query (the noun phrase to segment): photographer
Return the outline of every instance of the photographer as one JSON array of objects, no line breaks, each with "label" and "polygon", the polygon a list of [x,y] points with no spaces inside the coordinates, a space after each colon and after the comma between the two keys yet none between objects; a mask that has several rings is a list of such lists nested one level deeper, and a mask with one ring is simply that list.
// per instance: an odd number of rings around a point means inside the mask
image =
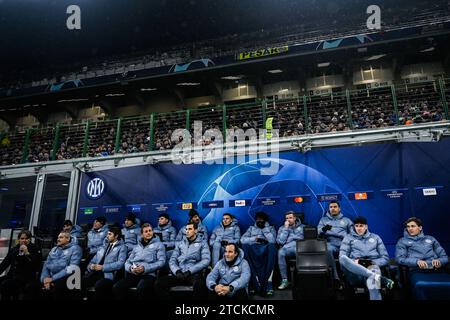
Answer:
[{"label": "photographer", "polygon": [[384,287],[392,289],[394,282],[391,280],[381,275],[380,267],[388,264],[389,260],[388,254],[383,242],[379,236],[368,231],[367,221],[365,217],[359,216],[354,219],[354,226],[349,234],[343,240],[340,249],[339,260],[347,282],[352,286],[357,286],[365,283],[369,290],[370,300],[382,300],[379,288]]}]

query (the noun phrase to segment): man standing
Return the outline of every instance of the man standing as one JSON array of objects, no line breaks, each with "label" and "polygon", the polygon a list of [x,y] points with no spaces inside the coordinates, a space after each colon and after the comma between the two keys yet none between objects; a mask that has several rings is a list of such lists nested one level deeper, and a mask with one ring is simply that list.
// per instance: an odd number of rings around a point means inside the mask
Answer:
[{"label": "man standing", "polygon": [[339,277],[337,273],[335,260],[339,255],[340,246],[343,239],[346,235],[350,233],[353,223],[349,218],[342,216],[340,205],[338,201],[331,201],[328,207],[328,211],[325,216],[320,219],[317,229],[320,237],[327,239],[328,257],[328,261],[330,266],[332,267],[334,279],[339,282]]}]

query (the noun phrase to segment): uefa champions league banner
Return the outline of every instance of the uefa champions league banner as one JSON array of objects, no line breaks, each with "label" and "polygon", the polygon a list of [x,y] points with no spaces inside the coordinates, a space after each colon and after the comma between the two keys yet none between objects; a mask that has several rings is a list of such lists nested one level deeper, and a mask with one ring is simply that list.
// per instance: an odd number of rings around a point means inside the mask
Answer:
[{"label": "uefa champions league banner", "polygon": [[[133,212],[142,220],[156,225],[159,213],[168,212],[176,228],[182,227],[188,219],[188,211],[193,208],[199,211],[209,231],[219,224],[223,213],[230,212],[236,217],[243,233],[254,221],[255,212],[262,211],[268,213],[273,224],[278,228],[283,223],[285,211],[304,212],[306,223],[316,225],[326,210],[328,202],[336,199],[340,201],[343,214],[352,219],[359,214],[368,217],[369,230],[381,235],[392,256],[393,247],[403,232],[403,222],[410,216],[418,216],[424,221],[424,231],[436,237],[448,251],[450,243],[450,216],[447,212],[447,201],[450,197],[450,138],[437,143],[380,144],[360,147],[346,147],[316,150],[304,154],[296,151],[281,153],[278,158],[266,158],[264,163],[258,160],[245,161],[239,164],[198,164],[180,165],[168,163],[113,169],[96,172],[83,173],[81,181],[77,224],[90,223],[98,216],[104,216],[110,221],[122,223],[127,212]],[[262,174],[260,169],[270,164],[278,169],[269,175]]]}]

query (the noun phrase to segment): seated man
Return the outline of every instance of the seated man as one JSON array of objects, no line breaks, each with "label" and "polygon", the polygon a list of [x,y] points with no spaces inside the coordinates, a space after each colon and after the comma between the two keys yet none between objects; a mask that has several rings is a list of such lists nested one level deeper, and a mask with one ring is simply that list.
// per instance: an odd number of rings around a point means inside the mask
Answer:
[{"label": "seated man", "polygon": [[210,245],[212,248],[212,264],[213,268],[223,254],[224,248],[227,244],[232,243],[238,244],[240,240],[241,234],[239,226],[237,225],[237,221],[230,213],[223,214],[222,223],[214,229],[209,241]]},{"label": "seated man", "polygon": [[247,261],[244,258],[244,252],[234,243],[226,244],[224,256],[214,267],[212,271],[208,275],[206,281],[207,288],[210,290],[210,297],[216,299],[227,298],[237,300],[246,300],[248,297],[247,292],[248,284],[250,280],[250,268]]},{"label": "seated man", "polygon": [[107,238],[108,242],[104,247],[98,250],[96,254],[87,267],[86,275],[83,280],[83,289],[85,290],[89,287],[95,285],[95,297],[97,300],[110,299],[112,294],[112,289],[116,275],[124,266],[127,256],[127,249],[121,237],[122,235],[120,229],[116,227],[111,227],[108,232]]},{"label": "seated man", "polygon": [[65,220],[63,224],[63,231],[69,232],[72,237],[76,238],[80,236],[81,236],[82,229],[80,226],[76,225],[73,224],[71,220]]},{"label": "seated man", "polygon": [[23,292],[27,284],[31,284],[37,280],[37,274],[39,271],[42,257],[40,252],[36,245],[31,242],[31,233],[27,230],[19,231],[18,238],[18,244],[10,249],[8,253],[0,265],[0,275],[9,267],[9,270],[6,276],[0,278],[0,290],[1,300],[14,300],[18,299],[19,294]]},{"label": "seated man", "polygon": [[328,259],[328,264],[332,267],[334,279],[339,283],[339,277],[337,272],[335,260],[339,255],[340,246],[343,239],[351,231],[353,223],[349,218],[343,216],[341,212],[339,201],[330,201],[328,207],[328,212],[320,220],[317,229],[319,233],[319,237],[327,239]]},{"label": "seated man", "polygon": [[106,238],[109,227],[106,224],[106,217],[97,217],[94,221],[93,227],[88,233],[88,244],[87,244],[89,251],[89,261],[93,258],[98,250],[104,246],[107,242]]},{"label": "seated man", "polygon": [[[420,299],[425,299],[429,298],[438,299],[450,299],[450,275],[443,274],[439,274],[442,269],[448,262],[448,257],[445,251],[434,237],[423,234],[422,221],[415,217],[411,217],[405,223],[406,227],[404,233],[404,237],[397,242],[396,249],[396,260],[399,264],[409,266],[409,279],[415,298]],[[431,296],[427,298],[426,289],[422,285],[426,285],[431,291],[433,287],[426,282],[445,283],[449,282],[449,285],[443,286],[439,286],[439,290],[434,290],[437,292],[430,292]]]},{"label": "seated man", "polygon": [[276,241],[276,231],[274,227],[269,224],[267,215],[263,212],[257,212],[255,216],[255,225],[248,228],[248,229],[241,238],[242,249],[249,264],[251,269],[251,275],[250,290],[253,291],[259,292],[260,294],[273,295],[272,279],[273,271],[277,255],[277,249],[275,245]]},{"label": "seated man", "polygon": [[165,246],[167,259],[170,259],[170,257],[173,252],[175,245],[176,233],[176,229],[172,225],[172,221],[171,223],[170,216],[166,213],[159,214],[158,225],[154,230],[156,236],[157,235]]},{"label": "seated man", "polygon": [[131,253],[125,264],[125,278],[117,282],[113,287],[114,294],[118,300],[126,300],[127,290],[132,287],[137,287],[138,299],[142,300],[156,297],[155,296],[154,286],[156,279],[156,272],[163,267],[166,261],[166,255],[164,246],[158,237],[154,235],[152,226],[148,223],[144,223],[141,227],[141,238],[140,240]]},{"label": "seated man", "polygon": [[277,238],[277,243],[281,246],[278,251],[278,263],[282,280],[282,281],[278,289],[282,290],[286,289],[289,285],[287,276],[287,272],[286,257],[296,257],[296,244],[297,240],[303,239],[303,227],[304,227],[299,218],[296,217],[294,211],[288,211],[285,215],[285,221],[284,225],[279,228]]},{"label": "seated man", "polygon": [[370,300],[382,300],[380,289],[382,287],[393,288],[394,281],[381,275],[380,267],[388,264],[389,260],[389,256],[381,238],[377,235],[369,232],[366,217],[359,216],[354,219],[354,225],[350,233],[344,237],[340,249],[340,256],[339,260],[345,276],[349,284],[353,286],[357,286],[365,283],[369,290]]},{"label": "seated man", "polygon": [[169,299],[169,288],[180,285],[193,285],[194,291],[193,298],[202,298],[205,294],[205,281],[202,272],[202,270],[207,268],[210,263],[210,252],[208,244],[201,238],[197,235],[198,227],[195,223],[188,223],[186,226],[186,236],[182,241],[177,242],[173,253],[170,259],[169,264],[171,272],[168,276],[163,277],[156,282],[156,289],[162,299]]},{"label": "seated man", "polygon": [[124,241],[127,248],[127,254],[129,255],[138,242],[140,233],[140,227],[137,222],[136,219],[136,215],[132,213],[129,213],[125,218],[124,225],[124,229],[123,227],[122,232],[124,239]]},{"label": "seated man", "polygon": [[69,289],[67,285],[68,277],[79,267],[82,255],[82,249],[76,244],[70,241],[72,240],[70,233],[62,231],[58,236],[56,247],[52,248],[43,267],[42,273],[40,278],[45,290],[52,294],[54,299],[63,299],[68,298]]},{"label": "seated man", "polygon": [[[208,233],[206,228],[202,223],[200,216],[200,215],[196,210],[192,209],[189,211],[189,215],[190,219],[189,219],[188,223],[195,223],[198,227],[197,231],[198,233],[197,234],[202,240],[207,242],[208,240]],[[176,242],[182,241],[185,238],[186,234],[186,228],[181,228],[176,238]]]}]

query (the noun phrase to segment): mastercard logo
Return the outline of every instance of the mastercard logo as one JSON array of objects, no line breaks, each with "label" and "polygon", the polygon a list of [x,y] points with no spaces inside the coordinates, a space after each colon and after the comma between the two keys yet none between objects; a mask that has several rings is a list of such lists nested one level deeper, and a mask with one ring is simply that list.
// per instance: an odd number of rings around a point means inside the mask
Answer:
[{"label": "mastercard logo", "polygon": [[367,193],[355,193],[355,200],[367,200]]},{"label": "mastercard logo", "polygon": [[294,200],[295,203],[302,203],[304,201],[303,197],[295,197]]}]

